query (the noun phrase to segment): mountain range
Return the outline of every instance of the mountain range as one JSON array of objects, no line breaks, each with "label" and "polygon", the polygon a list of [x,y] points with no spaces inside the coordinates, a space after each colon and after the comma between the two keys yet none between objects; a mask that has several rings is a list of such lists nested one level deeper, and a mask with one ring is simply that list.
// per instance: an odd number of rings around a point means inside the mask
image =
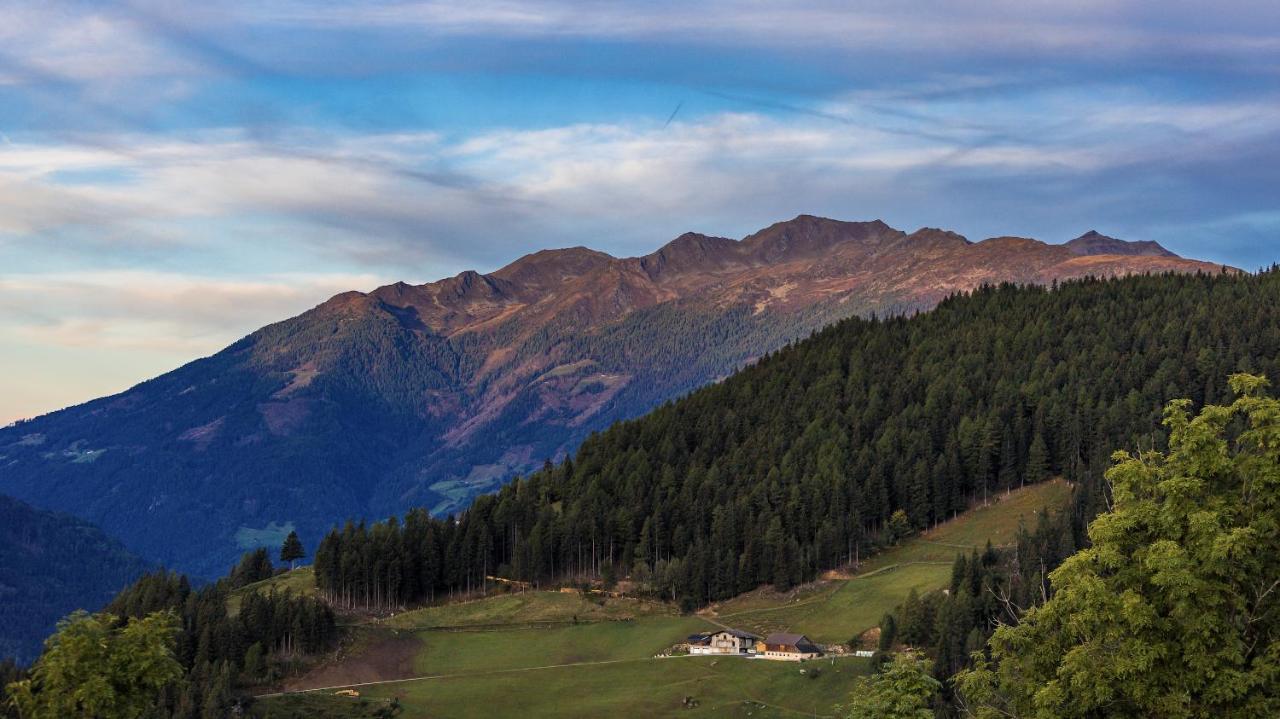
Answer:
[{"label": "mountain range", "polygon": [[972,242],[953,232],[926,228],[908,234],[879,221],[850,223],[802,215],[738,240],[688,233],[643,257],[620,258],[582,247],[536,252],[488,275],[470,272],[424,285],[392,284],[367,293],[345,292],[294,318],[264,327],[218,352],[125,391],[0,430],[0,491],[91,520],[145,557],[204,576],[219,575],[245,547],[278,542],[291,528],[311,540],[341,518],[382,517],[417,505],[448,514],[508,479],[570,452],[589,434],[700,387],[838,319],[855,315],[908,313],[929,308],[951,294],[1001,282],[1045,284],[1078,277],[1167,272],[1221,272],[1222,266],[1179,257],[1153,242],[1127,242],[1091,232],[1062,245],[1009,236]]}]

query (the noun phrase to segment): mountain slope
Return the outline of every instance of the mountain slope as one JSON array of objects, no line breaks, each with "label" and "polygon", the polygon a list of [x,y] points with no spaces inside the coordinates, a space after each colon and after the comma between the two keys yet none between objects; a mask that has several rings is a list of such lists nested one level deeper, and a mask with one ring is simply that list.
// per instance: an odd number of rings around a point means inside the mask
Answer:
[{"label": "mountain slope", "polygon": [[619,259],[586,248],[540,251],[486,276],[472,272],[424,285],[393,284],[368,293],[343,293],[299,316],[264,328],[217,353],[119,394],[0,430],[0,490],[96,521],[145,555],[206,576],[220,574],[240,549],[259,542],[274,543],[293,525],[311,539],[338,517],[387,515],[417,505],[450,512],[511,476],[571,450],[589,434],[730,373],[753,359],[845,316],[927,309],[948,295],[992,282],[1044,283],[1081,276],[1173,271],[1219,271],[1219,267],[1088,235],[1069,247],[1009,236],[973,243],[954,233],[926,228],[909,234],[878,222],[842,222],[801,215],[737,241],[688,233],[646,256]]},{"label": "mountain slope", "polygon": [[[1085,542],[1085,525],[1106,502],[1103,476],[1116,450],[1160,449],[1168,439],[1160,408],[1175,398],[1214,404],[1232,396],[1227,379],[1237,371],[1280,377],[1280,270],[1260,274],[1168,275],[1068,282],[1053,292],[1041,287],[991,287],[944,301],[931,313],[877,320],[849,319],[771,355],[727,379],[586,439],[572,458],[478,498],[460,517],[433,520],[414,512],[398,522],[343,526],[321,540],[313,565],[318,588],[330,596],[383,608],[476,589],[489,574],[536,583],[573,583],[592,577],[628,577],[636,590],[691,606],[726,599],[768,583],[779,592],[860,558],[915,529],[930,527],[998,494],[1059,475],[1075,486],[1073,512],[1019,557],[1051,568]],[[1035,564],[1025,564],[1024,581],[1010,591],[1019,607],[1038,592]]]},{"label": "mountain slope", "polygon": [[22,502],[0,495],[0,657],[14,656],[21,662],[29,662],[38,655],[44,638],[51,634],[57,621],[75,609],[98,610],[107,604],[115,593],[152,567],[127,551],[120,543],[107,537],[98,528],[68,515],[38,510]]}]

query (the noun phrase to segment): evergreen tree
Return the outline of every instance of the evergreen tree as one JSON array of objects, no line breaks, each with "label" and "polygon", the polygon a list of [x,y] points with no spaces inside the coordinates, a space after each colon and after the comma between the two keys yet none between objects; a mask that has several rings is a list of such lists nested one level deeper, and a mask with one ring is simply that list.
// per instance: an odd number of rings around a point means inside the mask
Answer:
[{"label": "evergreen tree", "polygon": [[280,560],[289,563],[291,569],[295,568],[297,560],[301,559],[306,556],[304,548],[295,530],[290,532],[283,543],[280,552]]},{"label": "evergreen tree", "polygon": [[1048,473],[1048,448],[1041,433],[1036,432],[1029,449],[1026,469],[1022,477],[1023,483],[1036,483],[1045,479]]}]

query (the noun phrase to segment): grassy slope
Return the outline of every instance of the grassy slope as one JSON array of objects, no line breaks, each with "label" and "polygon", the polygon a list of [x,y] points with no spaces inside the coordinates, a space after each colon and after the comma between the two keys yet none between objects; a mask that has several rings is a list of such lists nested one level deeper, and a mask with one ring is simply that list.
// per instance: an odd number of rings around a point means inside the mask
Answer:
[{"label": "grassy slope", "polygon": [[[868,661],[856,659],[823,660],[804,664],[701,657],[629,660],[611,664],[496,673],[414,681],[362,688],[358,701],[327,694],[285,698],[261,703],[271,719],[300,719],[304,717],[358,717],[362,700],[370,708],[396,697],[405,709],[400,719],[424,719],[428,717],[485,717],[518,715],[526,719],[572,716],[741,716],[764,717],[831,716],[836,705],[846,701],[852,678],[868,671]],[[684,697],[692,697],[698,704],[689,710],[684,707]]]},{"label": "grassy slope", "polygon": [[[398,697],[406,710],[405,719],[424,717],[482,717],[518,715],[526,718],[576,716],[668,716],[674,714],[694,716],[796,716],[829,715],[836,704],[845,700],[852,677],[868,671],[866,660],[848,659],[815,662],[801,666],[790,663],[756,661],[732,658],[685,657],[643,660],[587,667],[570,667],[477,677],[464,677],[399,684],[373,688],[365,694],[372,698]],[[692,697],[699,705],[690,711],[683,707],[684,697]],[[816,679],[808,678],[815,667],[822,671]],[[770,705],[762,710],[758,702]]]},{"label": "grassy slope", "polygon": [[498,625],[533,625],[582,621],[622,620],[658,614],[673,614],[674,610],[666,604],[627,598],[611,598],[594,601],[579,594],[547,591],[532,591],[498,596],[476,601],[434,606],[402,613],[383,622],[387,626],[400,629],[420,629],[450,627],[490,627]]},{"label": "grassy slope", "polygon": [[[653,655],[693,632],[711,627],[702,617],[679,617],[664,605],[619,598],[596,602],[573,593],[530,592],[411,611],[376,623],[364,631],[411,632],[421,643],[413,662],[414,673],[432,678],[361,687],[361,700],[337,697],[328,692],[266,700],[258,706],[274,719],[310,716],[358,717],[383,700],[398,698],[404,707],[403,719],[427,717],[485,717],[518,712],[523,717],[630,715],[751,716],[755,717],[828,715],[846,698],[852,676],[868,671],[867,661],[849,658],[804,664],[696,657],[654,659]],[[1030,522],[1042,508],[1062,506],[1070,492],[1063,482],[1052,482],[1021,490],[912,539],[864,563],[862,573],[852,579],[820,582],[783,599],[756,591],[718,606],[717,621],[760,632],[785,629],[803,632],[820,642],[842,642],[875,624],[883,613],[900,603],[912,587],[923,591],[946,585],[955,553],[1009,542],[1020,521]],[[684,697],[693,697],[699,704],[690,710],[683,706]],[[799,670],[821,669],[817,679]]]},{"label": "grassy slope", "polygon": [[1018,490],[911,539],[863,563],[860,574],[851,579],[820,583],[783,599],[766,592],[754,592],[721,604],[714,613],[720,622],[759,633],[784,630],[805,633],[817,642],[844,642],[876,624],[882,615],[897,606],[913,587],[920,592],[941,588],[949,582],[951,565],[957,552],[981,551],[988,539],[995,545],[1010,543],[1021,521],[1030,524],[1041,509],[1063,507],[1071,490],[1063,481],[1052,481]]},{"label": "grassy slope", "polygon": [[316,593],[313,569],[309,566],[304,566],[261,581],[247,585],[233,592],[228,596],[227,603],[228,612],[233,616],[238,613],[242,598],[246,594],[252,592],[267,593],[273,591],[283,591],[287,589],[296,595],[312,595]]},{"label": "grassy slope", "polygon": [[491,631],[419,631],[424,646],[415,663],[415,670],[424,675],[452,674],[516,668],[539,667],[577,663],[650,658],[693,632],[715,628],[701,618],[672,616],[644,618],[632,621],[608,621],[541,629],[507,629]]}]

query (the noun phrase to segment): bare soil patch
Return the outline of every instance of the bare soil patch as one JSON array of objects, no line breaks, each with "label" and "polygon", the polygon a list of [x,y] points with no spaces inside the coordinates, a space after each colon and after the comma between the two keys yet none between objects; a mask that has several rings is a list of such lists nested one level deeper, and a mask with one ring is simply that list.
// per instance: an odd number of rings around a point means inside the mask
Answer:
[{"label": "bare soil patch", "polygon": [[371,635],[348,649],[344,648],[335,657],[300,677],[287,680],[282,688],[286,691],[293,691],[410,678],[415,676],[414,661],[422,646],[422,641],[411,632],[389,630]]}]

